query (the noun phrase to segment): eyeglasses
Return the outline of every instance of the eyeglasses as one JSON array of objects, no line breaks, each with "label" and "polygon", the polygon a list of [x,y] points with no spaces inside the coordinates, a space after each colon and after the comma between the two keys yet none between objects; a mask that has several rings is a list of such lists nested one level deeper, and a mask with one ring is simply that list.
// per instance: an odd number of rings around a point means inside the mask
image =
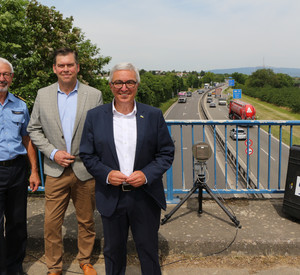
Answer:
[{"label": "eyeglasses", "polygon": [[118,80],[114,82],[111,82],[114,88],[119,89],[120,89],[123,87],[124,83],[128,89],[133,88],[136,86],[137,82],[133,80],[129,80],[125,82]]},{"label": "eyeglasses", "polygon": [[0,73],[0,78],[1,76],[1,74],[4,78],[8,78],[12,76],[12,73],[4,72],[6,73]]}]

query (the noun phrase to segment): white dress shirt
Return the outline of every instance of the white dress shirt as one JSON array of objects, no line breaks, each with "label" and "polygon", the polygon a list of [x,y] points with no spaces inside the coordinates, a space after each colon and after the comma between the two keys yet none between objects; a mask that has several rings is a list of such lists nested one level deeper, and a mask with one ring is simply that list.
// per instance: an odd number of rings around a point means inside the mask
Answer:
[{"label": "white dress shirt", "polygon": [[127,176],[131,175],[133,171],[135,158],[137,137],[136,112],[137,112],[136,103],[134,101],[134,108],[132,112],[126,115],[120,113],[115,109],[114,105],[114,101],[112,102],[113,106],[112,108],[113,112],[113,126],[114,140],[118,158],[120,167],[120,171]]}]

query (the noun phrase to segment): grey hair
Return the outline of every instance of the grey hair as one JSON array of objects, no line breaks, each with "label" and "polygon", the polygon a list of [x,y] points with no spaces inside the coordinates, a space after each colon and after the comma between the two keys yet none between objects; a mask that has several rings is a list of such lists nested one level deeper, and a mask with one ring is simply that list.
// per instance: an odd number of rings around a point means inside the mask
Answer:
[{"label": "grey hair", "polygon": [[0,57],[0,63],[8,64],[10,66],[11,72],[12,73],[14,73],[14,70],[12,65],[7,59],[3,58]]},{"label": "grey hair", "polygon": [[130,63],[125,62],[117,64],[110,70],[109,79],[109,83],[113,82],[112,81],[113,76],[114,72],[122,70],[126,70],[133,71],[135,72],[136,76],[137,83],[140,83],[140,77],[138,69],[132,64]]}]

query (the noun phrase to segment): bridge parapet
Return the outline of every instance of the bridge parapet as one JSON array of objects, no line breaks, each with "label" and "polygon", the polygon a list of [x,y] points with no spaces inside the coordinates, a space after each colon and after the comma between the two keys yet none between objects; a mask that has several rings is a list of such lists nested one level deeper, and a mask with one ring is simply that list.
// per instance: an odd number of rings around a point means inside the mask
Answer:
[{"label": "bridge parapet", "polygon": [[[264,120],[247,121],[235,120],[166,120],[170,132],[175,142],[176,151],[173,165],[167,172],[164,177],[165,185],[165,191],[168,203],[173,203],[178,201],[178,195],[186,194],[192,186],[195,178],[194,160],[192,154],[192,145],[200,141],[209,143],[213,152],[212,158],[208,161],[209,185],[213,192],[217,193],[230,195],[237,194],[282,194],[284,191],[283,182],[285,182],[287,169],[289,149],[293,144],[294,128],[300,126],[300,121]],[[242,127],[247,135],[246,141],[234,140],[230,137],[230,131],[234,128],[236,129]],[[37,191],[44,191],[44,180],[45,176],[43,172],[42,155],[39,151],[39,164],[42,184]],[[288,144],[283,143],[283,128],[288,127]],[[277,138],[272,134],[274,127],[277,127],[278,136]],[[268,126],[265,131],[262,126]]]},{"label": "bridge parapet", "polygon": [[[176,196],[189,192],[187,180],[190,173],[194,180],[194,160],[191,151],[191,146],[199,141],[209,143],[213,151],[213,156],[207,167],[211,168],[209,173],[214,175],[213,180],[210,175],[210,186],[215,193],[231,194],[282,194],[284,190],[282,182],[285,182],[288,160],[289,148],[293,143],[293,129],[300,126],[300,121],[266,120],[186,120],[167,120],[167,124],[170,132],[175,142],[176,150],[175,159],[172,168],[167,172],[166,179],[166,191],[168,203],[176,202]],[[243,142],[239,139],[233,140],[230,136],[231,129],[242,128],[246,134],[247,138]],[[289,136],[286,142],[287,144],[283,143],[283,128],[288,127],[288,131],[284,130],[285,134]],[[276,138],[272,133],[273,131],[278,133]],[[223,177],[218,174],[223,172]],[[191,165],[192,169],[187,166]],[[193,182],[190,178],[188,181]]]}]

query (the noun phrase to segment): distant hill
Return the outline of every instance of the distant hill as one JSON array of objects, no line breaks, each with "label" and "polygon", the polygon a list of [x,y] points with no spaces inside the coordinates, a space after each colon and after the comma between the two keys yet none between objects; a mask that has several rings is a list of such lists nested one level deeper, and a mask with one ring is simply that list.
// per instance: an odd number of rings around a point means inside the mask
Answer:
[{"label": "distant hill", "polygon": [[300,77],[300,68],[286,68],[266,67],[241,67],[243,68],[237,68],[221,69],[207,70],[216,74],[223,74],[228,73],[226,74],[231,74],[235,72],[241,73],[249,75],[256,71],[256,70],[264,68],[268,69],[272,69],[275,73],[281,73],[290,75],[292,77]]}]

